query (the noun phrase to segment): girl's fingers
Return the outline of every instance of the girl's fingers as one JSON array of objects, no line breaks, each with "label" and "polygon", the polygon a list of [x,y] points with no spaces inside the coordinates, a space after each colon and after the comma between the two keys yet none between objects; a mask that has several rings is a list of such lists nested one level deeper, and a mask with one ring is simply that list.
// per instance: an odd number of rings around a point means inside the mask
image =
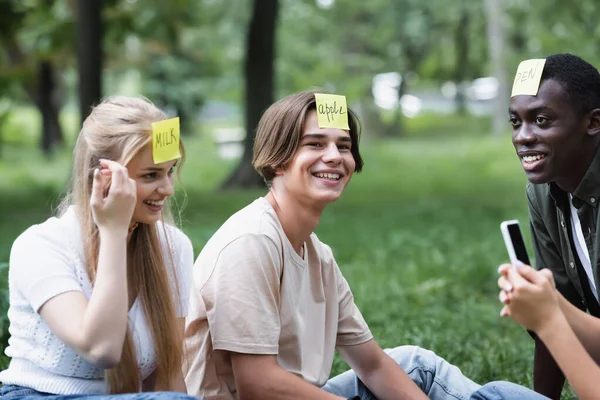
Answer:
[{"label": "girl's fingers", "polygon": [[99,161],[103,168],[105,168],[109,169],[113,171],[124,168],[122,165],[114,161],[105,159],[99,159]]},{"label": "girl's fingers", "polygon": [[510,301],[509,294],[504,291],[500,291],[499,295],[499,299],[501,303],[506,304],[504,305],[510,304]]},{"label": "girl's fingers", "polygon": [[503,276],[501,276],[498,280],[498,287],[502,290],[506,291],[507,292],[511,292],[513,289],[513,285]]},{"label": "girl's fingers", "polygon": [[542,273],[529,266],[524,265],[520,265],[517,269],[519,275],[529,282],[533,283],[538,285],[544,283],[548,279],[545,274],[549,272],[551,276],[552,275],[550,271]]},{"label": "girl's fingers", "polygon": [[93,174],[92,185],[92,191],[90,201],[90,203],[93,208],[98,206],[102,204],[103,198],[103,191],[102,176],[99,169],[95,169]]},{"label": "girl's fingers", "polygon": [[511,264],[503,264],[498,267],[498,273],[502,275],[506,275],[508,271],[512,266]]},{"label": "girl's fingers", "polygon": [[112,182],[115,188],[120,189],[125,183],[125,179],[128,178],[128,172],[126,168],[120,164],[111,160],[101,159],[99,161],[102,166],[107,169],[111,171],[112,177],[113,177]]},{"label": "girl's fingers", "polygon": [[510,268],[506,276],[508,281],[514,287],[516,287],[527,286],[531,284],[522,276],[517,268]]}]

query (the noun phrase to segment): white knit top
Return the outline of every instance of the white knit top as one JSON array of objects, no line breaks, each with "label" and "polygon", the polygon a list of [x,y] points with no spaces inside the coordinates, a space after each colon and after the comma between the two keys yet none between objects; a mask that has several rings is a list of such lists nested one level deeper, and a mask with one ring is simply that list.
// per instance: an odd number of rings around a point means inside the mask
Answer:
[{"label": "white knit top", "polygon": [[[11,359],[9,367],[0,373],[0,381],[4,384],[18,385],[49,393],[60,394],[101,394],[106,392],[103,376],[104,371],[85,360],[56,337],[38,313],[41,306],[52,297],[68,291],[80,291],[89,299],[93,290],[84,263],[84,251],[80,228],[72,206],[61,218],[53,217],[41,224],[32,226],[19,236],[12,246],[9,263],[9,282],[10,304],[8,312],[10,323],[9,331],[11,336],[5,352]],[[162,226],[158,226],[163,252],[172,251],[179,286],[180,300],[177,304],[178,317],[187,316],[187,307],[194,259],[191,242],[183,232],[173,226],[165,225],[171,248],[167,248]],[[137,298],[128,313],[142,379],[148,377],[156,367],[156,354],[142,307]]]}]

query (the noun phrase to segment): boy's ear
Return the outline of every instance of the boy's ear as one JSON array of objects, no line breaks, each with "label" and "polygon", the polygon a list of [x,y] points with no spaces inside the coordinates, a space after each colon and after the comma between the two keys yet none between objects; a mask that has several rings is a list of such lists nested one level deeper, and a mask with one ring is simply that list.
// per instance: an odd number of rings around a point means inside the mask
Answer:
[{"label": "boy's ear", "polygon": [[274,167],[274,171],[273,169],[275,175],[278,176],[283,175],[284,169],[284,168],[280,166],[275,168]]},{"label": "boy's ear", "polygon": [[589,117],[589,122],[587,131],[589,136],[594,136],[600,133],[600,109],[595,109],[590,112]]}]

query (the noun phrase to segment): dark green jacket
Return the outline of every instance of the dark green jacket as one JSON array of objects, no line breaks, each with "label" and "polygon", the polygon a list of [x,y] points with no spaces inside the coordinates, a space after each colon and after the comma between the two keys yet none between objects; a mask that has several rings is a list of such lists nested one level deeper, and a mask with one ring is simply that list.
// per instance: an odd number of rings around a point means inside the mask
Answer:
[{"label": "dark green jacket", "polygon": [[[547,184],[536,184],[528,183],[527,190],[532,238],[535,257],[536,268],[548,268],[552,270],[558,290],[572,303],[582,309],[587,309],[594,315],[600,318],[600,307],[591,291],[587,276],[580,262],[573,239],[568,194],[553,183]],[[592,266],[596,287],[600,288],[599,270],[600,262],[600,236],[596,234],[599,223],[598,203],[600,202],[600,151],[598,151],[582,181],[573,194],[573,204],[577,210]]]}]

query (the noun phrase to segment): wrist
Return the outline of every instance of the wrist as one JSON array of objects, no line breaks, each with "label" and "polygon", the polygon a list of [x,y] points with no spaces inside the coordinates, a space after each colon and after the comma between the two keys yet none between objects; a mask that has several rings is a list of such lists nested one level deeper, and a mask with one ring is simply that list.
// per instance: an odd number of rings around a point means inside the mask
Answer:
[{"label": "wrist", "polygon": [[128,235],[128,228],[125,226],[121,227],[107,226],[98,226],[98,230],[100,238],[106,240],[113,240],[111,239],[117,240],[126,239]]},{"label": "wrist", "polygon": [[556,333],[564,330],[565,325],[569,326],[566,318],[562,312],[559,307],[558,312],[553,313],[551,317],[547,319],[535,330],[537,335],[546,343],[549,338]]}]

